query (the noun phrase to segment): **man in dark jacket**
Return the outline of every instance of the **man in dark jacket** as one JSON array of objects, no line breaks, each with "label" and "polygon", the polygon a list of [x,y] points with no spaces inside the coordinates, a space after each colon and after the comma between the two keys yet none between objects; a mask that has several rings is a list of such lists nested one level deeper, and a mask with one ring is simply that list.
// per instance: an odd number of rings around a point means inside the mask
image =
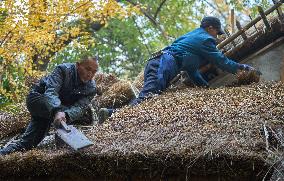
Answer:
[{"label": "man in dark jacket", "polygon": [[[144,71],[144,86],[138,97],[129,104],[134,105],[138,104],[146,98],[151,96],[153,94],[159,94],[165,90],[170,85],[170,81],[181,71],[186,71],[191,80],[196,86],[205,87],[209,86],[208,82],[204,79],[199,70],[203,66],[210,63],[215,65],[219,68],[230,73],[235,74],[239,70],[255,71],[254,67],[244,64],[240,64],[226,57],[221,51],[216,48],[217,42],[216,44],[217,35],[225,34],[221,28],[221,23],[219,19],[215,17],[204,17],[201,22],[200,27],[178,38],[169,46],[165,48],[149,60]],[[102,108],[99,112],[99,117],[101,123],[114,111],[111,109]]]},{"label": "man in dark jacket", "polygon": [[97,58],[87,57],[80,62],[74,63],[66,63],[58,65],[51,74],[43,78],[36,84],[32,88],[27,96],[26,103],[31,116],[31,120],[26,129],[24,134],[20,138],[20,139],[10,143],[0,150],[0,155],[5,155],[17,151],[29,150],[37,146],[42,141],[49,129],[52,123],[55,126],[59,126],[61,121],[67,122],[67,124],[80,119],[83,115],[88,105],[93,97],[96,93],[96,85],[94,80],[92,80],[98,68]]}]

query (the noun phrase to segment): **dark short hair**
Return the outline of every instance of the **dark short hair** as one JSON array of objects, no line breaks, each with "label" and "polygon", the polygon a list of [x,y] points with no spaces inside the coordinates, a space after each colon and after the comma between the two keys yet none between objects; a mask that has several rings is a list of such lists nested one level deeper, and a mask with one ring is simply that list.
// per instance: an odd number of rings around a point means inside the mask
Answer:
[{"label": "dark short hair", "polygon": [[98,64],[98,56],[83,55],[82,55],[80,58],[80,62],[90,61],[93,60],[91,61],[96,61]]},{"label": "dark short hair", "polygon": [[219,31],[218,34],[224,34],[224,32],[221,27],[221,23],[219,19],[219,18],[211,16],[206,16],[208,17],[204,17],[201,22],[200,27],[205,28],[209,27],[210,26],[214,27],[215,28]]}]

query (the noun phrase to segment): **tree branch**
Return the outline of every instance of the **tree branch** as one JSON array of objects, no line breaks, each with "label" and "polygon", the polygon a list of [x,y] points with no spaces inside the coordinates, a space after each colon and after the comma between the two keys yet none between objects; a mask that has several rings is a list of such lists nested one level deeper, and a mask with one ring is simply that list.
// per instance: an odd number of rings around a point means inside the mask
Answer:
[{"label": "tree branch", "polygon": [[163,0],[157,9],[154,15],[154,19],[156,19],[158,15],[158,14],[161,10],[163,5],[165,4],[166,0]]},{"label": "tree branch", "polygon": [[[155,20],[155,18],[146,11],[145,10],[140,8],[141,11],[144,15],[145,16],[149,19],[152,24],[160,31],[162,35],[165,40],[168,40],[168,37],[166,33],[162,28],[159,23]],[[126,0],[126,1],[135,6],[138,5],[137,3],[133,2],[130,0]]]},{"label": "tree branch", "polygon": [[[146,39],[143,35],[143,34],[140,29],[140,28],[137,23],[134,17],[133,16],[133,20],[135,24],[136,28],[137,28],[141,38],[145,41],[146,41]],[[146,43],[145,46],[149,54],[150,56],[151,54],[151,52],[149,47]]]},{"label": "tree branch", "polygon": [[218,7],[216,7],[211,3],[206,0],[202,0],[205,2],[212,8],[218,12],[226,22],[226,17],[222,11],[221,12],[219,8],[218,5],[215,5]]}]

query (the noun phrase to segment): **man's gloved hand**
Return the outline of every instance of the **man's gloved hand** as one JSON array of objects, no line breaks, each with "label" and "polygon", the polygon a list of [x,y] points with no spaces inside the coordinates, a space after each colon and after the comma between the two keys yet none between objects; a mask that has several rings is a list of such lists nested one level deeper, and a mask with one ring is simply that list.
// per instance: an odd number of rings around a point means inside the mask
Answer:
[{"label": "man's gloved hand", "polygon": [[257,70],[253,67],[249,65],[245,64],[240,64],[239,69],[241,70],[250,71],[254,71]]},{"label": "man's gloved hand", "polygon": [[262,74],[260,71],[249,65],[245,64],[239,64],[239,69],[242,70],[247,71],[254,72],[257,74],[255,75],[261,76]]},{"label": "man's gloved hand", "polygon": [[66,122],[66,114],[63,112],[57,112],[54,117],[54,123],[53,121],[54,127],[59,128],[61,124],[60,122],[62,121]]}]

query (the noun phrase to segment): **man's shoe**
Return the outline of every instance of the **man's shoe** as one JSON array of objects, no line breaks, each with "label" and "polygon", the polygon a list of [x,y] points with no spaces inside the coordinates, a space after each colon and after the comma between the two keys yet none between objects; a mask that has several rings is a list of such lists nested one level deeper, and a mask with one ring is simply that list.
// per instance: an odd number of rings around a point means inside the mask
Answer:
[{"label": "man's shoe", "polygon": [[113,113],[113,109],[101,108],[98,113],[98,123],[101,124],[105,122],[111,115]]},{"label": "man's shoe", "polygon": [[0,155],[2,156],[6,155],[19,151],[23,151],[25,150],[24,147],[16,143],[12,143],[14,142],[10,143],[5,146],[1,149],[0,150]]}]

